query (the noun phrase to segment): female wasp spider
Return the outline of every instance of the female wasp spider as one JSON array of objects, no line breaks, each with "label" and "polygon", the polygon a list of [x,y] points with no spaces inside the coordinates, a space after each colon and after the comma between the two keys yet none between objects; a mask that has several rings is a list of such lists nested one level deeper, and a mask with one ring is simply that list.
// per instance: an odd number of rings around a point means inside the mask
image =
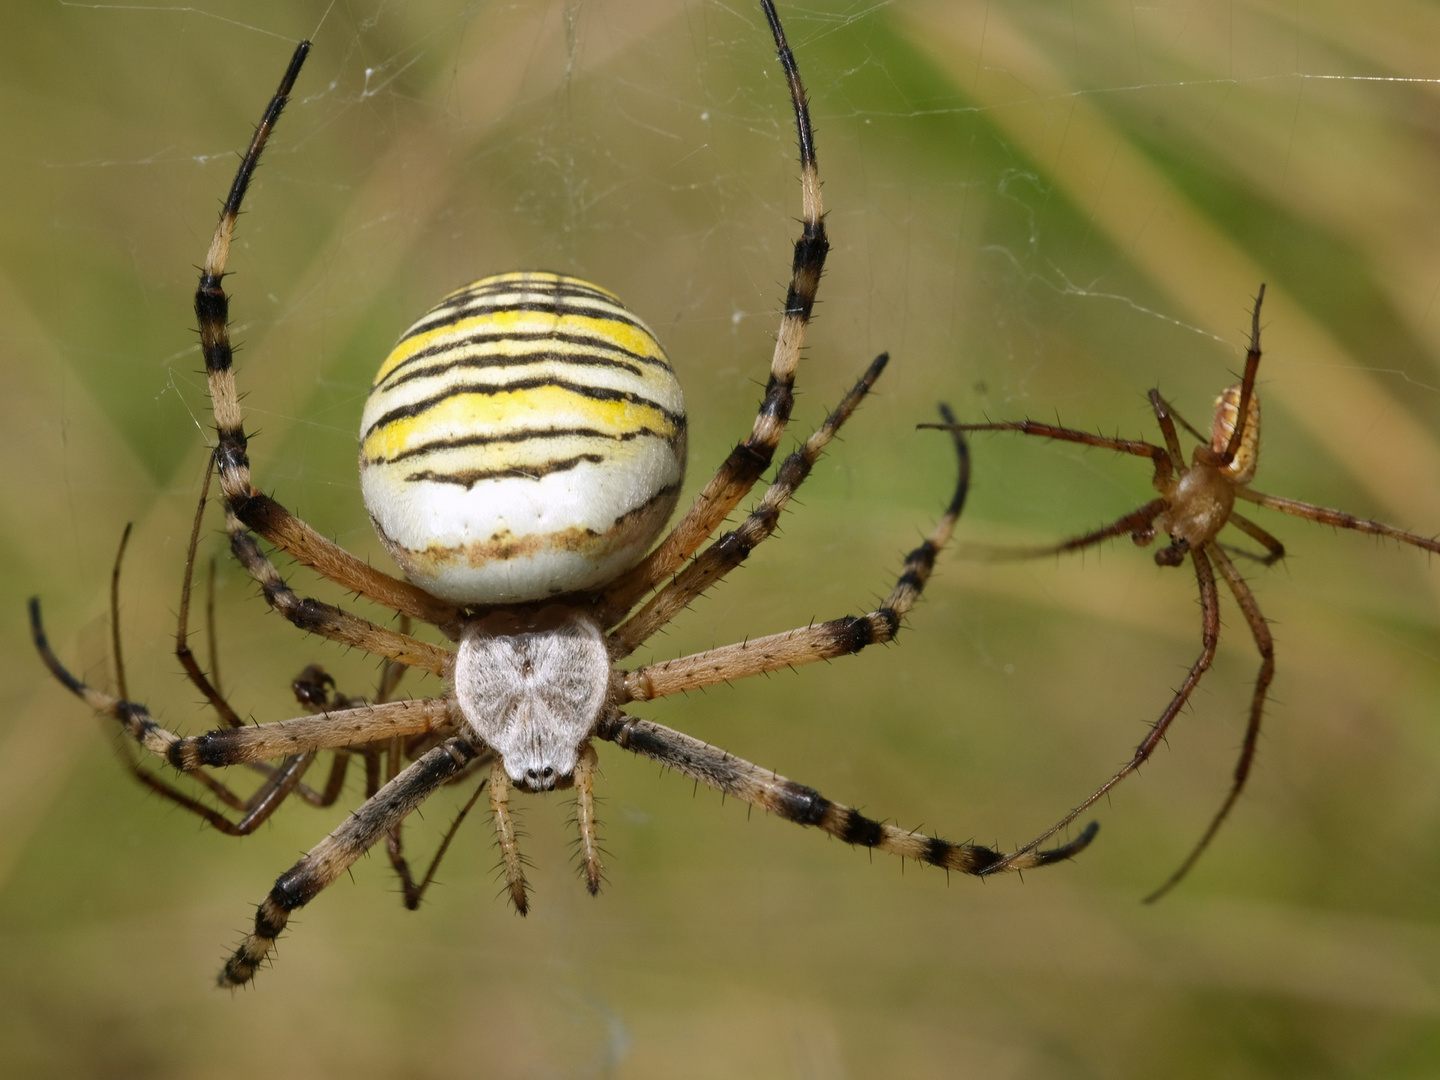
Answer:
[{"label": "female wasp spider", "polygon": [[[1150,459],[1153,467],[1152,484],[1160,496],[1104,527],[1050,546],[990,552],[995,557],[1037,557],[1079,550],[1127,534],[1139,546],[1149,545],[1162,530],[1171,542],[1154,554],[1159,566],[1180,567],[1189,557],[1198,581],[1202,619],[1202,650],[1183,682],[1128,761],[1085,800],[1029,844],[1007,858],[1025,858],[1147,761],[1213,661],[1220,629],[1218,592],[1214,570],[1218,569],[1245,618],[1262,661],[1253,690],[1248,724],[1227,795],[1202,835],[1178,869],[1146,899],[1156,901],[1183,879],[1211,842],[1241,794],[1253,763],[1267,693],[1274,674],[1273,636],[1255,598],[1227,551],[1271,566],[1286,556],[1284,545],[1261,526],[1233,511],[1237,499],[1328,525],[1396,540],[1439,553],[1440,541],[1340,511],[1257,491],[1249,487],[1257,471],[1260,430],[1260,404],[1256,384],[1260,357],[1260,313],[1266,287],[1262,283],[1254,303],[1246,362],[1241,382],[1226,389],[1217,399],[1209,435],[1197,431],[1153,388],[1148,396],[1166,445],[1108,437],[1030,420],[973,424],[921,425],[959,432],[1010,431],[1114,450]],[[1229,523],[1266,549],[1263,555],[1229,547],[1216,538]],[[1177,424],[1199,440],[1187,465],[1178,439]]]},{"label": "female wasp spider", "polygon": [[[36,644],[59,680],[168,764],[221,786],[204,768],[273,761],[261,801],[269,808],[292,789],[318,750],[405,745],[419,755],[278,880],[219,978],[227,986],[249,981],[290,918],[444,783],[489,765],[485,780],[512,902],[524,913],[527,889],[507,803],[512,784],[531,792],[574,787],[584,879],[592,894],[602,882],[594,813],[595,738],[607,740],[759,807],[853,843],[971,874],[1039,866],[1069,857],[1087,845],[1095,829],[1054,850],[1006,857],[985,847],[952,843],[870,819],[805,787],[669,728],[623,714],[625,704],[851,653],[892,638],[923,587],[962,507],[968,468],[963,438],[955,436],[961,476],[950,505],[925,542],[909,555],[894,590],[877,610],[631,670],[616,665],[770,536],[785,505],[883,370],[882,354],[814,434],[784,460],[757,507],[740,525],[699,550],[767,469],[790,415],[796,368],[828,248],[811,127],[799,73],[771,1],[761,1],[791,93],[799,143],[803,224],[765,393],[750,435],[737,445],[669,535],[650,549],[677,500],[685,458],[686,416],[675,375],[649,329],[604,289],[559,274],[514,272],[484,279],[451,294],[407,331],[376,377],[361,422],[362,493],[375,525],[409,580],[392,578],[349,555],[252,485],[221,282],[244,192],[311,46],[300,43],[240,165],[203,266],[195,301],[218,438],[215,454],[232,551],[279,613],[301,628],[445,679],[447,692],[435,699],[345,706],[314,671],[298,680],[297,694],[319,714],[183,738],[159,726],[143,706],[86,686],[65,670],[47,647],[32,600]],[[336,583],[403,616],[398,632],[292,591],[259,545],[260,538]],[[404,619],[431,622],[456,644],[454,652],[409,636]],[[252,799],[242,825],[259,813]]]}]

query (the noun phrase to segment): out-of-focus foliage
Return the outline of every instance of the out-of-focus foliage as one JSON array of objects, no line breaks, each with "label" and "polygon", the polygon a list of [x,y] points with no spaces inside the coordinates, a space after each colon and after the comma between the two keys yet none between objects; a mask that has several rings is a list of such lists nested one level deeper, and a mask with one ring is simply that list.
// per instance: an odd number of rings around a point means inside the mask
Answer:
[{"label": "out-of-focus foliage", "polygon": [[[132,693],[187,732],[210,725],[169,652],[184,546],[209,424],[189,296],[234,161],[298,37],[316,31],[316,50],[252,190],[229,278],[257,481],[343,544],[383,561],[359,503],[354,434],[368,379],[398,332],[448,288],[503,268],[542,267],[586,275],[619,293],[666,341],[691,401],[693,489],[750,423],[776,324],[799,201],[787,99],[759,12],[739,3],[414,4],[224,3],[177,7],[13,5],[0,18],[6,149],[0,160],[0,554],[0,643],[0,1071],[17,1076],[450,1076],[1412,1076],[1432,1068],[1440,1007],[1440,569],[1419,552],[1268,516],[1292,558],[1252,579],[1277,637],[1278,675],[1252,787],[1191,880],[1156,908],[1137,903],[1186,853],[1225,790],[1257,660],[1233,610],[1216,666],[1156,761],[1099,807],[1101,837],[1076,864],[983,885],[865,854],[756,814],[602,746],[609,885],[594,902],[575,879],[564,797],[522,801],[537,902],[523,921],[500,901],[487,823],[467,822],[424,909],[403,912],[383,857],[368,860],[304,911],[252,993],[210,991],[219,961],[273,878],[344,815],[295,805],[243,842],[211,833],[127,781],[87,711],[44,675],[24,632],[23,598],[40,592],[57,647],[87,678],[108,685],[104,596],[119,530],[135,520],[122,609]],[[880,389],[825,459],[777,539],[657,643],[659,658],[862,609],[886,589],[952,482],[944,438],[912,429],[944,397],[965,417],[1025,415],[1152,439],[1145,389],[1156,384],[1197,423],[1238,366],[1254,289],[1266,280],[1262,489],[1440,531],[1440,68],[1440,9],[1416,2],[1138,6],[903,2],[782,6],[812,99],[833,245],[793,430],[805,433],[876,351],[895,355]],[[1015,845],[1041,830],[1125,759],[1200,645],[1194,579],[1121,545],[1080,558],[1001,566],[948,555],[897,647],[641,710],[868,810],[954,838]],[[976,439],[974,491],[959,540],[1037,542],[1103,523],[1148,497],[1144,463],[997,435]],[[288,679],[317,659],[361,693],[375,665],[283,625],[229,564],[212,518],[206,551],[220,557],[221,673],[242,712],[264,721],[291,714]],[[412,831],[417,849],[433,844],[457,801],[441,796]],[[296,568],[301,589],[345,601]]]}]

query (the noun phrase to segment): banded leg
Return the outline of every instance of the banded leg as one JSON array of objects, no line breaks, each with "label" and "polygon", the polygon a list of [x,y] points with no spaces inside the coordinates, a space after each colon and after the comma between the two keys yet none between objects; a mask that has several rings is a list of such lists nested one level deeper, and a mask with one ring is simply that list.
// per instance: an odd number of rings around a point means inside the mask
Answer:
[{"label": "banded leg", "polygon": [[450,651],[381,626],[316,599],[299,597],[281,577],[271,561],[263,553],[253,534],[233,512],[226,512],[232,552],[260,586],[270,607],[297,627],[386,658],[445,677],[451,660]]},{"label": "banded leg", "polygon": [[444,627],[459,626],[460,612],[413,585],[374,569],[315,532],[273,499],[252,488],[243,417],[233,375],[233,351],[228,332],[228,299],[222,286],[238,214],[261,153],[282,112],[310,48],[310,41],[300,42],[240,164],[216,227],[197,286],[195,305],[218,439],[215,454],[227,507],[245,526],[329,579],[390,608]]},{"label": "banded leg", "polygon": [[828,443],[860,404],[888,363],[888,354],[882,353],[876,358],[845,398],[798,450],[785,459],[758,506],[736,530],[725,533],[656,594],[643,607],[610,634],[608,641],[612,657],[620,660],[653,635],[695,599],[744,561],[755,547],[774,533],[783,509],[809,475]]},{"label": "banded leg", "polygon": [[351,746],[387,738],[425,733],[450,722],[449,704],[446,699],[395,702],[241,728],[223,728],[197,736],[182,737],[157,724],[143,705],[129,702],[86,685],[67,670],[50,647],[42,626],[38,599],[31,598],[30,607],[32,635],[38,652],[56,679],[97,712],[116,719],[139,745],[182,771],[280,758],[315,750]]},{"label": "banded leg", "polygon": [[1418,535],[1374,520],[1360,518],[1341,511],[1256,491],[1240,485],[1235,492],[1237,497],[1277,511],[1335,527],[1348,529],[1366,534],[1391,538],[1433,552],[1440,552],[1440,539]]},{"label": "banded leg", "polygon": [[604,591],[601,601],[604,623],[614,623],[649,591],[676,571],[705,541],[752,488],[771,461],[792,411],[795,377],[829,245],[826,232],[814,141],[806,96],[797,65],[771,0],[761,1],[789,87],[797,131],[802,190],[802,231],[794,246],[792,272],[765,393],[749,436],[735,447],[678,524],[645,559]]},{"label": "banded leg", "polygon": [[1006,870],[1024,870],[1068,859],[1085,848],[1099,829],[1093,822],[1074,841],[1052,850],[1018,852],[1007,856],[984,846],[957,844],[869,819],[857,811],[831,801],[814,790],[681,733],[648,721],[614,714],[601,720],[596,735],[716,789],[800,825],[815,826],[846,843],[884,851],[965,874],[981,875]]},{"label": "banded leg", "polygon": [[227,962],[218,980],[221,986],[239,986],[249,981],[285,927],[291,912],[307,903],[358,860],[384,834],[419,806],[427,797],[463,769],[478,751],[464,739],[454,738],[426,753],[392,780],[280,878],[257,910],[254,927]]},{"label": "banded leg", "polygon": [[1262,661],[1252,695],[1251,710],[1241,750],[1234,769],[1231,787],[1226,797],[1201,838],[1181,865],[1161,886],[1144,899],[1146,903],[1153,903],[1165,895],[1185,877],[1207,848],[1240,796],[1249,775],[1257,745],[1268,688],[1274,675],[1274,645],[1267,623],[1251,591],[1225,552],[1212,542],[1207,548],[1245,616]]},{"label": "banded leg", "polygon": [[1206,554],[1206,547],[1189,550],[1197,575],[1202,612],[1202,651],[1169,704],[1134,752],[1132,759],[1082,802],[1050,828],[1014,854],[1006,858],[996,870],[1011,869],[1010,860],[1032,853],[1043,843],[1075,821],[1087,809],[1148,760],[1213,660],[1218,640],[1219,624],[1218,594],[1212,566]]},{"label": "banded leg", "polygon": [[[936,558],[951,535],[966,498],[970,471],[968,449],[960,431],[951,429],[959,461],[957,485],[946,511],[923,543],[908,554],[898,581],[880,608],[861,616],[848,616],[817,625],[763,637],[644,667],[626,673],[623,685],[627,700],[647,700],[768,672],[852,654],[869,645],[894,640],[903,619],[919,597],[932,572]],[[948,409],[942,406],[942,415],[949,416]]]}]

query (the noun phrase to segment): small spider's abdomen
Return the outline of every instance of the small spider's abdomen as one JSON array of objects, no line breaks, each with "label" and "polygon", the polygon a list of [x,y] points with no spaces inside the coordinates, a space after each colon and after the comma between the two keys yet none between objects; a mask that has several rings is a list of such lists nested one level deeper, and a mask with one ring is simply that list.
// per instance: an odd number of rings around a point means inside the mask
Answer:
[{"label": "small spider's abdomen", "polygon": [[360,464],[363,497],[378,532],[408,578],[439,597],[458,603],[519,602],[590,588],[612,579],[639,559],[668,519],[678,496],[685,465],[686,425],[682,393],[665,354],[651,332],[611,294],[578,279],[550,273],[518,272],[482,279],[448,296],[406,332],[376,375],[362,418]]},{"label": "small spider's abdomen", "polygon": [[[1234,483],[1248,484],[1254,477],[1258,464],[1258,446],[1260,426],[1260,408],[1258,394],[1252,390],[1247,410],[1248,414],[1240,444],[1233,461],[1221,471]],[[1216,453],[1224,453],[1238,422],[1241,384],[1226,389],[1216,400],[1211,449]]]}]

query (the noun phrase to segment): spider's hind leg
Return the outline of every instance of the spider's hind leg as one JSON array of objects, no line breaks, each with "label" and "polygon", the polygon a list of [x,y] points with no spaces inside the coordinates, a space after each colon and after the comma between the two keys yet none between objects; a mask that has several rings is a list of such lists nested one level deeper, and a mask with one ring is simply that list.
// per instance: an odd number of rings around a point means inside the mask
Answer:
[{"label": "spider's hind leg", "polygon": [[819,792],[672,729],[617,713],[602,720],[597,735],[641,756],[647,757],[688,777],[793,822],[816,827],[849,844],[880,850],[928,864],[972,875],[1035,868],[1073,857],[1086,847],[1099,829],[1093,822],[1074,841],[1046,851],[1027,850],[1007,855],[983,846],[953,842],[879,822],[822,796]]},{"label": "spider's hind leg", "polygon": [[292,911],[306,904],[355,863],[368,849],[441,786],[459,774],[477,754],[477,749],[464,739],[453,738],[427,752],[398,775],[279,878],[256,912],[254,927],[227,962],[219,978],[220,985],[234,987],[248,982],[273,948]]}]

